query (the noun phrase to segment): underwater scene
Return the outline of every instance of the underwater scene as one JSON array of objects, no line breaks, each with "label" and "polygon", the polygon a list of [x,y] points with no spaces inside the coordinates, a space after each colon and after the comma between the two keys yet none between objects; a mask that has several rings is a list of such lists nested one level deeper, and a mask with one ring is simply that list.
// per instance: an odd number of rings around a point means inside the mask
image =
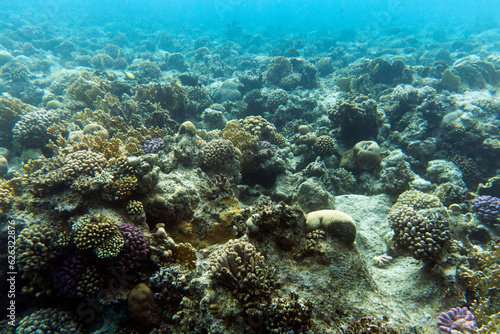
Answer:
[{"label": "underwater scene", "polygon": [[1,0],[0,11],[0,333],[13,334],[83,333],[150,334],[314,334],[424,334],[500,333],[500,0],[421,0],[267,0]]}]

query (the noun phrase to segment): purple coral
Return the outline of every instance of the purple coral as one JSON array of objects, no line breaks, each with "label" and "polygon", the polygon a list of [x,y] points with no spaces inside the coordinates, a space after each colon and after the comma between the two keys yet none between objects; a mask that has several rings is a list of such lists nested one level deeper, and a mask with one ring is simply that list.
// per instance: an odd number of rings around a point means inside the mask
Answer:
[{"label": "purple coral", "polygon": [[110,261],[111,268],[120,272],[124,272],[138,267],[142,265],[142,261],[147,257],[149,250],[149,245],[147,240],[143,233],[136,227],[129,224],[123,223],[119,228],[124,238],[124,244],[122,250],[118,256]]},{"label": "purple coral", "polygon": [[74,254],[64,260],[60,268],[54,273],[55,285],[58,291],[64,295],[68,297],[77,297],[77,289],[78,285],[87,266],[89,266],[89,261],[87,257],[80,251],[76,250]]},{"label": "purple coral", "polygon": [[439,327],[439,332],[443,334],[448,333],[454,334],[469,333],[476,333],[477,329],[475,317],[471,311],[466,307],[461,308],[457,307],[444,312],[439,316],[437,324]]},{"label": "purple coral", "polygon": [[149,139],[144,142],[141,147],[144,152],[147,153],[156,153],[165,148],[165,146],[163,138],[158,137],[158,138]]},{"label": "purple coral", "polygon": [[270,149],[274,154],[277,150],[276,146],[267,141],[258,141],[258,149],[261,150]]},{"label": "purple coral", "polygon": [[473,200],[473,211],[477,212],[477,217],[480,221],[488,223],[498,223],[500,220],[500,198],[484,195],[486,196],[480,196]]}]

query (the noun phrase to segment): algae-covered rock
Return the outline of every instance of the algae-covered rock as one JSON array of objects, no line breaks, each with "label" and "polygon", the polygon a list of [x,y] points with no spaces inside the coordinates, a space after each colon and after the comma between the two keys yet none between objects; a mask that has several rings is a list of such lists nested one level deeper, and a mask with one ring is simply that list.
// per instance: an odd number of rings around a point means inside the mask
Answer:
[{"label": "algae-covered rock", "polygon": [[326,190],[321,183],[313,179],[308,179],[299,186],[297,193],[297,200],[299,205],[305,212],[309,212],[324,209],[329,209],[333,208],[334,202],[334,197],[329,194]]},{"label": "algae-covered rock", "polygon": [[458,91],[459,88],[461,83],[461,79],[460,76],[454,74],[451,69],[446,69],[443,73],[442,80],[441,78],[440,84],[443,88],[448,90],[451,91]]}]

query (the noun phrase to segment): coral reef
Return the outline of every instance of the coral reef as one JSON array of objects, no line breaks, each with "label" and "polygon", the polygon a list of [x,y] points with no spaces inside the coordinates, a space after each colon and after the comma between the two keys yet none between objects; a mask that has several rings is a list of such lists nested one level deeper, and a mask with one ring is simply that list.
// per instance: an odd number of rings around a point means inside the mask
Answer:
[{"label": "coral reef", "polygon": [[[479,6],[445,8],[401,3],[373,8],[361,1],[352,6],[306,6],[301,8],[275,1],[260,7],[253,2],[223,1],[193,11],[191,1],[149,3],[145,11],[126,4],[75,8],[67,1],[44,7],[8,1],[0,5],[0,243],[7,248],[0,256],[4,291],[14,286],[6,277],[17,270],[14,327],[7,318],[0,323],[1,333],[324,333],[437,333],[446,333],[498,333],[500,326],[500,254],[499,240],[500,208],[499,33],[492,13],[499,12],[486,0]],[[7,293],[0,306],[6,309],[13,300]],[[248,25],[258,7],[261,19]],[[15,269],[4,270],[12,263],[15,245]]]}]

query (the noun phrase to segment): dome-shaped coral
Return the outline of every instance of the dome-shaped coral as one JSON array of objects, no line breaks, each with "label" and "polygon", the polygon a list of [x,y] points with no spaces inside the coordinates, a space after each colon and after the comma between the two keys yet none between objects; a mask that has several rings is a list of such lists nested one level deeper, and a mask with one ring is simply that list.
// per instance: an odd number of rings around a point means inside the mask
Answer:
[{"label": "dome-shaped coral", "polygon": [[207,168],[212,169],[218,167],[220,167],[229,160],[235,156],[235,148],[233,144],[230,140],[224,139],[213,139],[205,145],[203,152],[204,156],[203,163]]},{"label": "dome-shaped coral", "polygon": [[317,154],[321,156],[325,156],[330,155],[336,152],[336,144],[334,139],[329,136],[323,135],[324,136],[319,136],[316,140],[314,144],[314,149]]}]

